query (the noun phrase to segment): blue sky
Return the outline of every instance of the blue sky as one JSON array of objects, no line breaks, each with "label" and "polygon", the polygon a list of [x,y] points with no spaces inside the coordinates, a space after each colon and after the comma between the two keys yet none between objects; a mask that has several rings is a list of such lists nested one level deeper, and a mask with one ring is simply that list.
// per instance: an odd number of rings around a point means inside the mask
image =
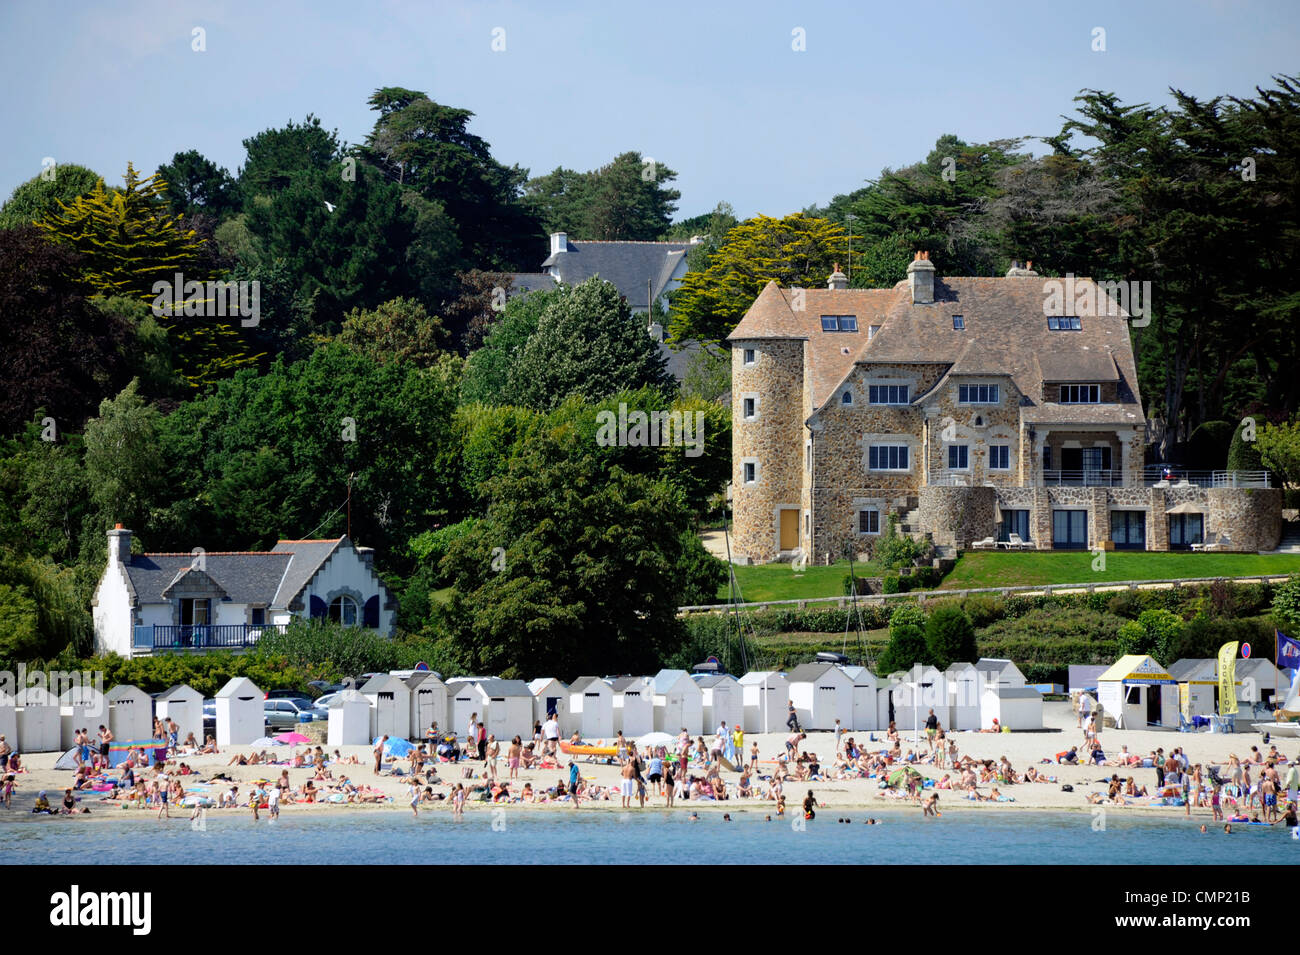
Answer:
[{"label": "blue sky", "polygon": [[[349,142],[361,142],[374,120],[364,101],[380,85],[406,86],[476,114],[471,129],[490,143],[497,158],[541,174],[558,166],[592,169],[625,150],[638,150],[678,171],[679,217],[705,212],[724,199],[742,216],[787,214],[857,187],[883,169],[921,159],[944,132],[972,141],[1055,133],[1080,88],[1113,90],[1126,102],[1167,103],[1170,85],[1199,96],[1248,95],[1276,73],[1299,72],[1300,3],[1280,2],[1063,2],[871,4],[861,2],[801,3],[548,2],[544,3],[254,2],[0,2],[0,130],[0,197],[40,171],[43,158],[82,163],[118,183],[129,159],[149,173],[179,150],[195,148],[234,173],[243,160],[242,139],[312,112]],[[206,52],[191,50],[193,28],[206,30]],[[1105,29],[1106,52],[1091,50],[1095,27]],[[791,49],[794,29],[804,30],[806,51]],[[492,51],[495,28],[504,29],[505,51]]]}]

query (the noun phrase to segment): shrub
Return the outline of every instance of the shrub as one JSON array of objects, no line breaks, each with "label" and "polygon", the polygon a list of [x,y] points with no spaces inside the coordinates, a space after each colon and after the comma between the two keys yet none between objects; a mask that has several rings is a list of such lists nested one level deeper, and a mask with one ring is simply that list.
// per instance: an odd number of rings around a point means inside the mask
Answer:
[{"label": "shrub", "polygon": [[329,675],[326,679],[337,679],[370,671],[384,671],[397,668],[397,654],[394,642],[372,630],[359,627],[347,627],[329,621],[295,618],[283,633],[275,632],[267,634],[258,642],[258,653],[281,656],[316,668]]},{"label": "shrub", "polygon": [[1169,657],[1170,652],[1177,646],[1184,628],[1184,621],[1169,610],[1144,610],[1135,621],[1127,621],[1120,627],[1118,635],[1118,647],[1121,654],[1151,654],[1161,663],[1168,664],[1179,657]]},{"label": "shrub", "polygon": [[1263,465],[1260,454],[1255,442],[1243,440],[1242,436],[1245,424],[1238,424],[1232,436],[1227,457],[1227,470],[1263,470]]},{"label": "shrub", "polygon": [[888,573],[882,579],[882,592],[885,594],[896,594],[902,591],[901,577],[896,573]]},{"label": "shrub", "polygon": [[983,594],[972,594],[964,598],[961,602],[961,608],[971,620],[973,625],[977,628],[985,627],[1002,618],[1005,612],[1002,600],[995,596]]},{"label": "shrub", "polygon": [[931,660],[925,636],[926,617],[924,611],[911,603],[895,609],[890,619],[890,642],[879,658],[878,665],[881,675],[907,669],[916,664],[929,664]]},{"label": "shrub", "polygon": [[878,566],[887,571],[908,566],[925,552],[927,546],[911,538],[897,533],[897,519],[892,513],[886,517],[886,525],[875,545],[874,559]]},{"label": "shrub", "polygon": [[969,617],[958,606],[948,605],[937,608],[931,613],[926,624],[926,643],[931,661],[938,668],[945,669],[955,662],[974,662],[977,658],[975,630]]},{"label": "shrub", "polygon": [[1271,612],[1281,629],[1286,629],[1293,635],[1300,635],[1300,575],[1290,577],[1284,584],[1276,588],[1271,605]]}]

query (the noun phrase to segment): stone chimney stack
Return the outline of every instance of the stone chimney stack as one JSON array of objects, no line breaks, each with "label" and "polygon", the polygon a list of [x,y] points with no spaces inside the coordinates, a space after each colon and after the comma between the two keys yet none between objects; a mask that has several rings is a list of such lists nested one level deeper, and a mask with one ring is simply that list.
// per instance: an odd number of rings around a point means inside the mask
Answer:
[{"label": "stone chimney stack", "polygon": [[844,290],[848,288],[848,280],[846,276],[840,269],[840,265],[836,263],[828,281],[828,289],[833,290]]},{"label": "stone chimney stack", "polygon": [[563,232],[551,233],[551,254],[554,255],[560,252],[564,252],[568,251],[567,244],[567,234]]},{"label": "stone chimney stack", "polygon": [[108,532],[108,554],[110,564],[124,565],[130,562],[132,532],[119,522],[115,524],[114,528]]},{"label": "stone chimney stack", "polygon": [[929,253],[925,251],[918,251],[907,269],[908,281],[913,304],[932,304],[934,300],[934,266],[929,260]]}]

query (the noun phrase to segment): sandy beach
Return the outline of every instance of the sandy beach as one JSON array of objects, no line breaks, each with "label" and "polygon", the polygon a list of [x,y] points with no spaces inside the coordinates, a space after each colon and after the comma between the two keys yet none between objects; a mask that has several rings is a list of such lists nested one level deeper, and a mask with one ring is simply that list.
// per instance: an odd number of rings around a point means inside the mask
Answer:
[{"label": "sandy beach", "polygon": [[[1055,783],[998,784],[999,792],[1015,801],[974,801],[957,791],[939,791],[942,811],[1012,812],[1030,810],[1092,810],[1086,795],[1106,791],[1105,782],[1114,772],[1154,791],[1155,769],[1055,764],[1054,754],[1083,743],[1083,735],[1067,702],[1044,704],[1044,732],[990,734],[971,732],[950,733],[962,755],[997,760],[1006,755],[1017,774],[1032,766],[1056,779]],[[1131,754],[1145,755],[1157,748],[1183,747],[1192,764],[1225,766],[1231,753],[1248,760],[1252,744],[1267,754],[1259,733],[1217,734],[1106,729],[1100,738],[1108,759],[1126,745]],[[394,774],[393,767],[408,771],[408,759],[385,763],[385,773],[375,776],[370,746],[337,747],[345,759],[354,756],[360,762],[329,765],[335,781],[346,775],[354,784],[374,787],[392,799],[381,803],[283,803],[282,814],[398,811],[410,814],[407,776]],[[877,778],[785,783],[787,812],[794,812],[810,788],[825,809],[883,810],[896,809],[921,812],[913,802],[883,794]],[[55,806],[72,780],[72,772],[52,769],[61,754],[49,753],[24,757],[30,771],[19,775],[10,811],[0,810],[0,818],[28,818],[37,793],[44,789]],[[254,779],[277,779],[285,766],[228,766],[232,754],[252,752],[251,747],[232,747],[216,755],[179,757],[196,771],[181,780],[187,784],[203,782],[222,772],[245,794]],[[590,785],[615,788],[609,799],[583,799],[577,811],[623,811],[617,792],[619,766],[580,759],[581,773]],[[775,812],[772,800],[733,797],[723,801],[677,799],[674,812]],[[447,795],[457,782],[479,786],[485,779],[483,763],[475,761],[436,764],[440,781],[432,791]],[[92,810],[86,822],[153,814],[155,809],[125,809],[102,799],[102,793],[85,793],[80,804]],[[510,789],[517,794],[528,781],[538,793],[567,778],[567,760],[560,769],[522,770]],[[835,748],[833,732],[812,732],[801,748],[819,756],[824,768],[831,765]],[[1107,812],[1186,815],[1182,806],[1151,806],[1139,799],[1125,806],[1106,803]],[[773,760],[784,748],[786,733],[746,737],[745,749],[757,738],[761,760]],[[511,802],[510,808],[541,812],[574,812],[571,802],[529,803]],[[1273,740],[1288,761],[1300,756],[1300,740]],[[312,769],[289,769],[290,782],[297,789],[314,776]],[[925,776],[937,779],[953,771],[922,763],[916,767]],[[466,812],[490,811],[500,805],[469,799]],[[421,811],[450,812],[449,801],[422,804]],[[1192,807],[1192,818],[1207,822],[1213,817],[1209,807]],[[912,747],[913,730],[900,727],[903,754]],[[649,794],[645,807],[663,809],[665,798]],[[876,733],[877,743],[866,743],[871,752],[887,747],[882,734]],[[293,747],[274,747],[267,750],[287,760]],[[737,773],[722,773],[730,791],[734,791]],[[171,816],[188,816],[190,810],[172,805]],[[249,812],[248,808],[209,810],[220,814]],[[870,733],[846,733],[862,745]],[[760,773],[771,772],[771,762],[760,763]],[[978,791],[987,796],[993,787],[984,783]],[[1232,815],[1232,806],[1224,804],[1225,815]],[[502,758],[500,777],[508,773]],[[923,739],[918,752],[927,751]],[[331,784],[317,781],[318,789]]]}]

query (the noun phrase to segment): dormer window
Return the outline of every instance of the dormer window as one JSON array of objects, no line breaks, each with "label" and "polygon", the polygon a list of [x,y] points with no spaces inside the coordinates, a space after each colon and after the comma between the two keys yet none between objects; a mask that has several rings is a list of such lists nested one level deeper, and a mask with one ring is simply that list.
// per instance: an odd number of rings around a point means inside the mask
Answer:
[{"label": "dormer window", "polygon": [[827,332],[858,332],[858,327],[856,316],[848,315],[821,315],[822,331]]},{"label": "dormer window", "polygon": [[1100,403],[1100,386],[1096,384],[1084,384],[1082,385],[1061,385],[1059,389],[1060,403],[1067,404],[1083,404]]},{"label": "dormer window", "polygon": [[959,384],[958,389],[958,404],[998,404],[1000,400],[1000,387],[996,384]]},{"label": "dormer window", "polygon": [[909,385],[870,385],[868,389],[869,404],[904,405],[909,404]]},{"label": "dormer window", "polygon": [[1081,330],[1081,319],[1077,316],[1048,316],[1048,326],[1050,330]]},{"label": "dormer window", "polygon": [[964,315],[952,315],[953,329],[960,331],[965,329]]}]

